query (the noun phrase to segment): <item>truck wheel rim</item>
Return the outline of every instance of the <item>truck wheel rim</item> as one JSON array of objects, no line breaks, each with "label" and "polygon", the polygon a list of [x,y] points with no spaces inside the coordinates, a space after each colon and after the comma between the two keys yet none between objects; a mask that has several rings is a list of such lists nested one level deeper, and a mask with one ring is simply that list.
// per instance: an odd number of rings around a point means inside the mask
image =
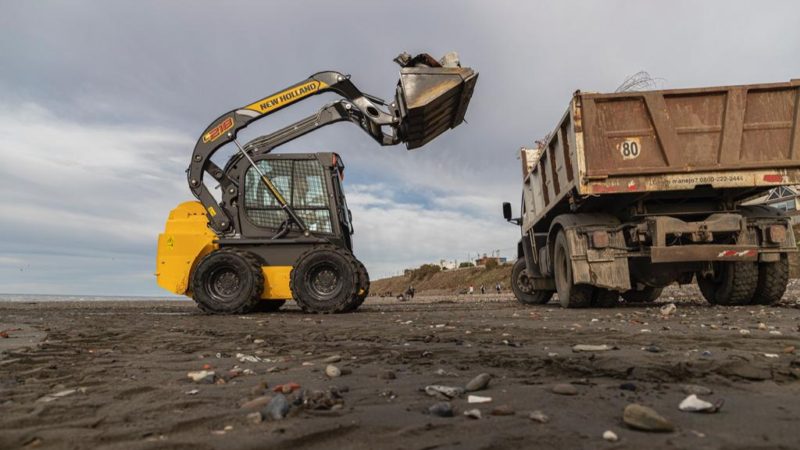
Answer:
[{"label": "truck wheel rim", "polygon": [[239,276],[234,269],[227,267],[214,270],[207,279],[206,284],[207,290],[214,298],[225,301],[230,299],[236,296],[240,289],[241,281]]},{"label": "truck wheel rim", "polygon": [[531,286],[529,277],[526,274],[524,270],[517,275],[517,285],[523,293],[529,294],[533,292],[532,286]]}]

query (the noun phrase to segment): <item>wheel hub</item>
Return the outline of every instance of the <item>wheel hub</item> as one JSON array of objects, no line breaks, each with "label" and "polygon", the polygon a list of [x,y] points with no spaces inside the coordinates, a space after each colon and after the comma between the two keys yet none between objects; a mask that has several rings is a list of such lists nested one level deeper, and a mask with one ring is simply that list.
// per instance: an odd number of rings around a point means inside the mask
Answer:
[{"label": "wheel hub", "polygon": [[325,295],[329,295],[335,291],[339,283],[339,277],[337,272],[331,268],[324,265],[313,272],[311,278],[311,286],[318,294]]},{"label": "wheel hub", "polygon": [[241,281],[238,274],[234,271],[226,268],[227,269],[220,269],[209,277],[210,287],[209,291],[219,298],[226,299],[234,296],[239,292]]}]

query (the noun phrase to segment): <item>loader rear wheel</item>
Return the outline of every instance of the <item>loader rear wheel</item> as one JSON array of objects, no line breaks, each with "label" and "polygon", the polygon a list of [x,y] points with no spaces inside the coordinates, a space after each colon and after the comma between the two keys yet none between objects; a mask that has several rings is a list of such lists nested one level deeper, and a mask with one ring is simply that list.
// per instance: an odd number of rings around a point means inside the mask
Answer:
[{"label": "loader rear wheel", "polygon": [[200,309],[207,313],[216,314],[241,314],[253,311],[260,301],[260,296],[263,290],[264,280],[260,262],[255,256],[247,252],[224,248],[206,255],[198,264],[192,276],[192,286],[193,298]]},{"label": "loader rear wheel", "polygon": [[593,296],[595,295],[595,287],[587,284],[574,284],[567,240],[564,232],[560,231],[557,236],[555,243],[554,254],[554,267],[556,287],[560,303],[564,308],[583,308],[591,306]]},{"label": "loader rear wheel", "polygon": [[532,285],[526,266],[525,260],[521,257],[515,263],[512,269],[511,278],[511,287],[514,294],[518,301],[523,304],[545,304],[549,302],[553,295],[553,291],[535,290]]},{"label": "loader rear wheel", "polygon": [[622,294],[623,299],[627,302],[636,303],[650,303],[659,298],[664,288],[659,288],[648,286],[641,290],[631,290],[627,291]]},{"label": "loader rear wheel", "polygon": [[358,302],[359,282],[357,261],[349,251],[333,246],[325,245],[307,251],[299,257],[290,274],[290,287],[296,302],[305,312],[316,313],[340,313],[355,309],[354,305]]},{"label": "loader rear wheel", "polygon": [[758,264],[758,280],[756,289],[751,303],[756,304],[769,305],[774,304],[781,300],[786,290],[789,276],[789,269],[788,260],[785,254],[782,254],[778,262],[762,263]]},{"label": "loader rear wheel", "polygon": [[757,264],[753,262],[723,262],[715,264],[715,277],[703,277],[698,274],[697,283],[703,295],[709,303],[720,305],[745,305],[750,303],[754,296],[757,286],[759,273]]},{"label": "loader rear wheel", "polygon": [[356,259],[358,269],[359,289],[355,299],[345,311],[349,312],[357,310],[363,303],[369,294],[370,284],[369,276],[365,266],[360,261]]}]

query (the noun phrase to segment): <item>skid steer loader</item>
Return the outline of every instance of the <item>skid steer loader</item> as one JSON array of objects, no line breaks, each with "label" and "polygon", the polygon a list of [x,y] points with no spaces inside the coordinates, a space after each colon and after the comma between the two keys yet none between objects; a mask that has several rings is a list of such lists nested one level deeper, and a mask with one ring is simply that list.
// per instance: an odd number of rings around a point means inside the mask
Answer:
[{"label": "skid steer loader", "polygon": [[[351,216],[342,187],[344,164],[338,153],[278,154],[271,153],[279,146],[334,122],[354,122],[381,145],[405,144],[409,150],[423,146],[442,133],[462,123],[478,76],[474,70],[461,67],[454,52],[439,61],[424,53],[413,57],[405,52],[394,59],[402,68],[392,103],[359,91],[347,75],[332,71],[320,72],[301,82],[216,118],[197,141],[187,172],[187,182],[197,201],[184,202],[172,210],[158,241],[156,277],[159,285],[168,291],[193,298],[203,312],[221,314],[239,314],[256,310],[275,311],[292,298],[307,313],[339,313],[357,310],[369,293],[369,277],[365,266],[353,256]],[[291,125],[241,145],[236,138],[239,131],[255,121],[312,96],[329,91],[343,98],[321,108],[318,112]],[[223,145],[231,143],[238,150],[221,168],[210,159]],[[219,201],[203,181],[206,173],[219,185],[221,195]]]}]

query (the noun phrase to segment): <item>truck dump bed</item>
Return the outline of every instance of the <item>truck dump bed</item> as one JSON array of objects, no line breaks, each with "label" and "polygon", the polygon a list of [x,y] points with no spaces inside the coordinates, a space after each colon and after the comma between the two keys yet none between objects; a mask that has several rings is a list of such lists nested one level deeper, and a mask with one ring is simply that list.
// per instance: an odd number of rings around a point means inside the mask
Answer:
[{"label": "truck dump bed", "polygon": [[529,228],[545,217],[573,210],[600,210],[611,206],[618,207],[645,197],[651,198],[722,197],[741,199],[779,185],[800,184],[800,80],[782,83],[604,94],[576,92],[565,115],[540,150],[522,150],[524,178],[533,195],[526,199],[525,221]]}]

